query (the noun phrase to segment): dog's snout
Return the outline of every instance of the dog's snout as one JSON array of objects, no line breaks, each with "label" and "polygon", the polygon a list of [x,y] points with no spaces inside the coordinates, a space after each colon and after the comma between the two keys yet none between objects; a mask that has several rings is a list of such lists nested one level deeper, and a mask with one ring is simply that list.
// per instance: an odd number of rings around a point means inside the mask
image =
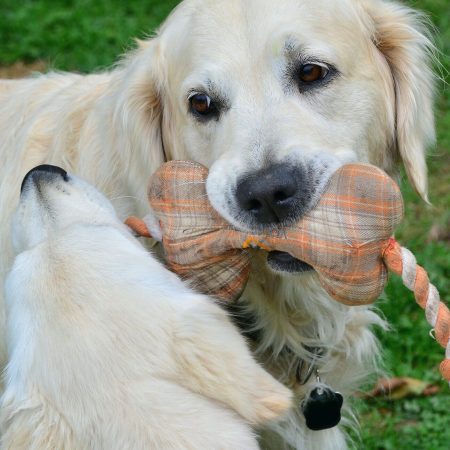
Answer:
[{"label": "dog's snout", "polygon": [[46,165],[40,165],[35,167],[28,172],[25,176],[22,182],[21,187],[21,193],[25,186],[30,179],[38,180],[42,178],[50,179],[54,177],[62,177],[63,181],[68,181],[67,172],[61,168],[57,166],[45,164]]},{"label": "dog's snout", "polygon": [[285,164],[279,164],[245,176],[237,183],[236,196],[239,207],[244,211],[248,212],[259,224],[270,224],[281,223],[296,218],[299,214],[302,205],[301,190],[301,186],[305,183],[303,169]]}]

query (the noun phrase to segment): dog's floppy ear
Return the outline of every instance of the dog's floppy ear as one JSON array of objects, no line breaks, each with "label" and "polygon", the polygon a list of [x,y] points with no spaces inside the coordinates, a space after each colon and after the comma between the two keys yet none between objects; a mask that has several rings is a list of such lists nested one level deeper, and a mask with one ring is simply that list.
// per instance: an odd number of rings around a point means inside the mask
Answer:
[{"label": "dog's floppy ear", "polygon": [[142,178],[136,175],[136,179],[147,179],[149,175],[148,168],[158,168],[164,161],[164,150],[162,141],[161,128],[163,97],[165,81],[165,67],[158,37],[144,41],[137,41],[137,48],[126,56],[115,72],[115,89],[118,96],[114,108],[113,124],[116,141],[119,140],[118,145],[120,156],[128,160],[121,161],[120,170],[143,170]]},{"label": "dog's floppy ear", "polygon": [[434,46],[430,40],[424,18],[421,14],[409,8],[387,0],[367,0],[363,2],[373,22],[372,38],[376,46],[386,59],[391,70],[395,94],[395,142],[393,146],[397,148],[398,153],[403,161],[410,181],[420,195],[427,201],[427,171],[425,158],[426,148],[435,141],[433,106],[434,76],[431,65]]}]

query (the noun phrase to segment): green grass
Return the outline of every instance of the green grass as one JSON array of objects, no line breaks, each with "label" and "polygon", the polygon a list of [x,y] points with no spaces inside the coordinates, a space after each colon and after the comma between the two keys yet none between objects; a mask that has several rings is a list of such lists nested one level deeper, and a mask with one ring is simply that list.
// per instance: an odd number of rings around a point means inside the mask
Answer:
[{"label": "green grass", "polygon": [[[148,36],[178,2],[174,0],[134,0],[129,2],[100,0],[65,1],[61,0],[2,0],[0,7],[0,65],[7,65],[19,60],[30,62],[44,59],[50,68],[86,72],[109,66],[132,45],[132,38]],[[396,277],[392,277],[384,299],[378,305],[394,327],[391,333],[379,332],[385,353],[386,368],[391,374],[415,377],[441,384],[442,392],[434,397],[391,402],[381,401],[360,403],[361,427],[361,441],[356,445],[358,449],[379,450],[401,449],[446,450],[450,449],[450,391],[440,379],[437,368],[443,354],[442,349],[428,337],[429,328],[422,312],[415,304],[411,295]],[[402,185],[406,206],[406,218],[398,234],[399,240],[414,252],[419,262],[426,267],[432,280],[440,290],[442,298],[450,300],[450,250],[449,246],[450,198],[450,88],[444,83],[439,83],[436,114],[437,118],[438,144],[429,156],[430,176],[430,197],[433,207],[426,207],[404,180]],[[450,69],[450,9],[448,0],[410,0],[410,4],[427,12],[437,28],[437,43],[441,52],[440,61],[444,78]],[[438,230],[445,239],[430,240],[430,229]]]},{"label": "green grass", "polygon": [[0,5],[0,64],[10,64],[19,59],[29,61],[40,59],[46,60],[50,66],[62,70],[86,72],[103,68],[112,64],[132,43],[133,38],[148,35],[162,20],[178,2],[177,0],[142,0],[138,1],[90,0],[1,0]]}]

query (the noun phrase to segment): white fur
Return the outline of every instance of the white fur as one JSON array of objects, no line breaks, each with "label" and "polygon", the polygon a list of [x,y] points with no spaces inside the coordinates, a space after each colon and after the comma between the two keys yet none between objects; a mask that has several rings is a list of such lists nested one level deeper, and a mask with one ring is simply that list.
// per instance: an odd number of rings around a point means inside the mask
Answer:
[{"label": "white fur", "polygon": [[[32,80],[2,82],[0,86],[0,108],[1,182],[2,273],[10,267],[13,253],[8,232],[11,214],[18,196],[18,181],[27,170],[39,162],[56,163],[88,179],[113,199],[123,218],[130,213],[147,215],[146,188],[148,177],[165,159],[194,159],[212,168],[208,183],[209,198],[222,214],[238,226],[246,227],[238,220],[232,194],[238,177],[271,161],[289,161],[315,168],[315,181],[319,187],[334,168],[347,161],[368,161],[395,175],[397,160],[403,159],[409,178],[422,196],[426,198],[425,148],[433,139],[432,91],[433,79],[429,59],[431,45],[419,14],[391,0],[186,0],[178,6],[153,39],[143,42],[111,72],[85,77],[54,73]],[[301,344],[328,349],[321,366],[324,381],[345,394],[346,401],[367,374],[373,372],[378,349],[370,327],[383,322],[369,308],[350,308],[334,303],[319,286],[314,275],[283,276],[270,271],[261,255],[255,255],[252,279],[239,304],[250,313],[259,337],[254,349],[269,370],[295,388],[299,405],[308,387],[296,386],[293,370],[300,360],[312,357]],[[294,55],[301,50],[313,59],[327,60],[339,69],[340,75],[326,87],[305,95],[282,85],[287,58],[286,41]],[[274,433],[265,432],[268,441],[279,438],[294,448],[343,449],[342,431],[309,432],[298,410],[284,424],[278,424]],[[229,101],[230,107],[219,120],[200,125],[188,112],[188,97],[192,91],[205,90],[208,78]]]},{"label": "white fur", "polygon": [[256,438],[248,425],[263,422],[277,417],[289,407],[292,394],[254,361],[243,339],[221,309],[212,300],[192,292],[139,245],[116,217],[112,206],[91,186],[71,176],[66,182],[59,177],[28,181],[15,218],[14,236],[19,254],[6,281],[7,327],[9,361],[6,372],[6,386],[1,405],[2,448],[7,449],[156,449],[258,449]]}]

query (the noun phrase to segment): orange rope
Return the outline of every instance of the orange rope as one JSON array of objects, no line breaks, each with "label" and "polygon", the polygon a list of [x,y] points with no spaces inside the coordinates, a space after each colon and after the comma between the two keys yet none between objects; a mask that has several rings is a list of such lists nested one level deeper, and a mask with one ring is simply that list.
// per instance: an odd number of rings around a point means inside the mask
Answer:
[{"label": "orange rope", "polygon": [[420,266],[416,264],[415,258],[410,251],[402,247],[392,238],[384,250],[383,257],[388,268],[395,273],[401,276],[406,287],[413,291],[417,302],[425,311],[426,315],[428,321],[434,329],[436,339],[442,347],[446,348],[446,359],[441,363],[440,368],[441,373],[446,380],[450,382],[450,311],[446,305],[440,301],[438,292],[434,286],[429,281],[426,271]]}]

